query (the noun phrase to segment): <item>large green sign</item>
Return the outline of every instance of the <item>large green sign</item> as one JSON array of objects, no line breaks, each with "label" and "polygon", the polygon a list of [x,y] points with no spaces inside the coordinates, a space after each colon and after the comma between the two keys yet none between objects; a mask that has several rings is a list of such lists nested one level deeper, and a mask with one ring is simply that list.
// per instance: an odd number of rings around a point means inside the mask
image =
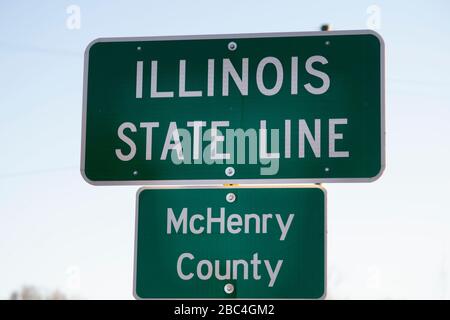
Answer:
[{"label": "large green sign", "polygon": [[384,47],[382,39],[373,31],[353,31],[349,32],[330,32],[135,38],[98,39],[88,46],[85,57],[83,129],[81,171],[87,181],[94,184],[185,184],[224,183],[284,183],[372,181],[380,176],[384,167]]},{"label": "large green sign", "polygon": [[324,189],[316,186],[308,187],[282,188],[152,189],[141,189],[137,196],[136,236],[134,290],[136,298],[148,299],[167,298],[235,298],[308,299],[324,298],[326,288],[325,278],[326,270],[326,195]]}]

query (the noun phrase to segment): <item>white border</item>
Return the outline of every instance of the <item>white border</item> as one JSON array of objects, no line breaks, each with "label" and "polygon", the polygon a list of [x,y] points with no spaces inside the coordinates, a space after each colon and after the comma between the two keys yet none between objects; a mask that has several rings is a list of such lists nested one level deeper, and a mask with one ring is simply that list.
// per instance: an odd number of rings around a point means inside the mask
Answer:
[{"label": "white border", "polygon": [[157,187],[151,186],[139,188],[136,193],[135,212],[135,229],[134,250],[133,273],[133,295],[136,300],[221,300],[225,301],[244,300],[325,300],[327,293],[327,240],[328,236],[327,223],[327,191],[322,185],[316,184],[318,185],[297,185],[275,186],[269,188],[283,189],[292,188],[304,188],[319,189],[323,192],[324,198],[324,287],[323,294],[321,297],[313,299],[301,298],[221,298],[142,298],[138,296],[136,291],[137,269],[137,255],[138,233],[139,201],[140,193],[145,190],[160,190],[199,189],[197,190],[206,189],[222,189],[226,190],[239,189],[257,189],[259,188],[264,189],[269,187],[263,186],[232,186],[228,187],[220,186],[215,187],[197,186],[190,186],[178,187],[174,186],[168,187]]},{"label": "white border", "polygon": [[[380,178],[385,169],[385,46],[384,41],[378,33],[372,30],[355,30],[353,31],[302,32],[270,33],[257,33],[206,35],[169,36],[149,37],[131,37],[99,38],[92,41],[87,47],[84,54],[83,97],[82,126],[81,156],[80,167],[81,174],[86,182],[93,185],[152,185],[156,186],[175,185],[217,185],[233,183],[234,184],[265,184],[320,183],[357,182],[372,182]],[[102,42],[115,42],[177,40],[224,39],[259,38],[287,37],[324,36],[328,37],[342,35],[373,35],[379,40],[380,46],[380,111],[381,153],[380,170],[375,176],[367,178],[312,178],[306,179],[300,178],[278,179],[232,179],[176,180],[132,180],[110,181],[94,181],[89,179],[85,173],[85,151],[86,129],[87,96],[88,78],[89,56],[90,49],[94,44]]]}]

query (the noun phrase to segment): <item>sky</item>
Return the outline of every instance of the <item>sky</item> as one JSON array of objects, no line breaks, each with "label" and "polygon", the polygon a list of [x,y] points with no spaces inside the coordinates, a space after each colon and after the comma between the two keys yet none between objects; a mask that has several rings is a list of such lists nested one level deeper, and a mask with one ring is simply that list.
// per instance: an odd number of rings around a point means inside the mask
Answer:
[{"label": "sky", "polygon": [[[135,194],[138,187],[94,187],[84,181],[80,173],[83,53],[88,43],[98,37],[310,31],[317,31],[322,23],[330,23],[334,30],[374,29],[382,35],[386,45],[386,170],[378,182],[363,184],[324,184],[328,191],[328,299],[450,299],[450,211],[447,200],[450,160],[450,82],[449,1],[264,1],[152,1],[18,1],[0,2],[0,134],[1,144],[0,167],[0,299],[9,297],[12,292],[30,284],[47,293],[58,288],[70,297],[92,299],[132,299]],[[80,10],[79,25],[73,23],[73,8]]]}]

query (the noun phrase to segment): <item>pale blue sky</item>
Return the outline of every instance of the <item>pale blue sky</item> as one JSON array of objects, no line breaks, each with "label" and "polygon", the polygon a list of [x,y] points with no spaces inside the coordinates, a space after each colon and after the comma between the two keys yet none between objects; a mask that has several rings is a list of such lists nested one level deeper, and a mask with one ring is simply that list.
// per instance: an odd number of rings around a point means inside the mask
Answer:
[{"label": "pale blue sky", "polygon": [[[323,22],[331,23],[335,30],[365,29],[370,5],[377,4],[381,10],[381,26],[378,31],[386,41],[387,80],[386,84],[387,168],[383,177],[373,184],[328,184],[328,289],[329,298],[450,298],[450,210],[447,202],[450,155],[450,79],[450,48],[449,1],[201,1],[105,1],[3,1],[0,5],[0,132],[2,149],[0,160],[0,298],[7,298],[12,291],[26,284],[35,285],[44,291],[60,288],[70,295],[88,298],[132,298],[132,277],[135,187],[94,187],[87,184],[79,173],[83,55],[86,45],[96,37],[299,31],[317,30]],[[66,29],[67,8],[72,3],[81,8],[81,30]],[[81,286],[72,285],[78,278]]]}]

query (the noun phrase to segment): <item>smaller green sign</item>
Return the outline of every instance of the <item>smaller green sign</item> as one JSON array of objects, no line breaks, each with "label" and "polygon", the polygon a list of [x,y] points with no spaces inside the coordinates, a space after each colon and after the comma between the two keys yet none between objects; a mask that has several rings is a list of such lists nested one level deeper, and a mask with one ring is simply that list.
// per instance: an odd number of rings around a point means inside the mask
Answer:
[{"label": "smaller green sign", "polygon": [[316,186],[286,188],[228,188],[140,189],[137,195],[134,291],[135,297],[141,299],[194,299],[207,298],[212,299],[235,298],[258,299],[262,298],[277,299],[317,299],[325,297],[326,285],[326,194],[323,188]]}]

